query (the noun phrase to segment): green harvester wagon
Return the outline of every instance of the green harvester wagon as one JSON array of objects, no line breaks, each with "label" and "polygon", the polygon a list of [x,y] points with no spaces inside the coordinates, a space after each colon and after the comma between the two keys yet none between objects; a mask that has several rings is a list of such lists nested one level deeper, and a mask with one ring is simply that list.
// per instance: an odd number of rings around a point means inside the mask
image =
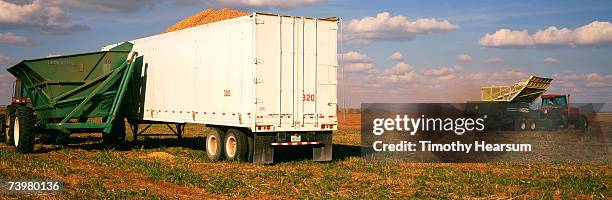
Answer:
[{"label": "green harvester wagon", "polygon": [[133,61],[137,56],[136,52],[129,57],[133,45],[127,42],[112,49],[104,51],[30,60],[24,60],[7,70],[21,82],[22,88],[31,105],[8,105],[6,117],[8,122],[3,141],[13,144],[19,152],[33,152],[37,132],[43,135],[63,136],[76,132],[82,133],[97,132],[102,132],[106,143],[113,144],[125,138],[125,114],[124,110],[128,87],[133,71]]}]

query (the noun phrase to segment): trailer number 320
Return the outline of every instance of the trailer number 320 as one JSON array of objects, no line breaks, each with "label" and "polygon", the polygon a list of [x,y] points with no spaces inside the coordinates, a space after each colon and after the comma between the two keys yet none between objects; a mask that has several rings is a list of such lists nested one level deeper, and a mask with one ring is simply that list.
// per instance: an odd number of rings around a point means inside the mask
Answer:
[{"label": "trailer number 320", "polygon": [[313,94],[303,94],[303,100],[304,102],[309,101],[315,101],[315,95]]}]

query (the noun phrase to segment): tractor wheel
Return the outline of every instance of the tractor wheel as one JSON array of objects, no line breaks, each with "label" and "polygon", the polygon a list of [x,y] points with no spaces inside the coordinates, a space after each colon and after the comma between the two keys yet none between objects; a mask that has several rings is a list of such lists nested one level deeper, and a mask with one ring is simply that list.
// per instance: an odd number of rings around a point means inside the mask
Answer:
[{"label": "tractor wheel", "polygon": [[217,128],[210,128],[209,134],[207,136],[205,142],[205,146],[208,158],[212,161],[218,161],[222,159],[223,158],[224,150],[224,145],[225,133],[219,129]]},{"label": "tractor wheel", "polygon": [[108,146],[114,146],[120,143],[125,141],[126,132],[125,123],[123,117],[122,117],[115,119],[115,120],[112,124],[111,130],[110,133],[103,133],[103,143]]},{"label": "tractor wheel", "polygon": [[243,161],[248,160],[248,148],[249,150],[246,134],[238,130],[234,129],[230,129],[225,136],[224,143],[225,147],[224,151],[225,158],[230,161],[238,160]]},{"label": "tractor wheel", "polygon": [[577,120],[575,125],[576,127],[577,128],[586,130],[587,128],[588,130],[589,123],[586,117],[584,116],[579,116]]},{"label": "tractor wheel", "polygon": [[567,129],[568,127],[568,119],[567,115],[563,114],[561,115],[560,116],[559,128],[561,129]]},{"label": "tractor wheel", "polygon": [[19,153],[29,153],[33,152],[34,148],[35,140],[35,118],[32,109],[28,107],[24,106],[19,106],[15,113],[15,117],[13,121],[13,143]]},{"label": "tractor wheel", "polygon": [[7,143],[5,142],[5,138],[4,136],[7,125],[6,124],[6,118],[5,114],[0,114],[0,133],[2,133],[2,138],[0,138],[0,142],[3,143]]},{"label": "tractor wheel", "polygon": [[13,119],[15,116],[15,111],[17,107],[16,105],[8,105],[6,109],[5,116],[5,121],[2,122],[5,124],[5,127],[1,141],[9,145],[13,145]]}]

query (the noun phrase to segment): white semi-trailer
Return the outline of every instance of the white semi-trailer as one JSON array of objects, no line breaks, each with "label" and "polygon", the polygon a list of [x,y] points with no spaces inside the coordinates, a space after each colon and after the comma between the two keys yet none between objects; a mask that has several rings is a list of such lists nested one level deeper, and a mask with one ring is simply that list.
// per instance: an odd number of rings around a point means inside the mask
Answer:
[{"label": "white semi-trailer", "polygon": [[[312,146],[313,159],[319,161],[332,160],[332,131],[337,129],[337,46],[338,20],[334,18],[321,19],[254,13],[246,16],[129,41],[134,44],[133,50],[140,56],[135,61],[141,69],[137,70],[142,85],[132,98],[141,98],[141,108],[130,108],[137,120],[152,122],[187,123],[206,124],[210,129],[205,142],[208,157],[213,160],[225,159],[232,160],[251,160],[257,163],[272,163],[275,149],[286,148],[293,146]],[[102,47],[107,50],[119,44]]]}]

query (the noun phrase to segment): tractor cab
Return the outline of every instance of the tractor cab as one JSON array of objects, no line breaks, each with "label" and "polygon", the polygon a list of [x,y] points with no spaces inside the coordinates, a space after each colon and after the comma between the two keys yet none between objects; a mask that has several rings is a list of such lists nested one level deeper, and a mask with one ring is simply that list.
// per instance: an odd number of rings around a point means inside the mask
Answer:
[{"label": "tractor cab", "polygon": [[14,105],[28,105],[28,104],[30,101],[27,94],[27,91],[23,86],[20,80],[18,78],[15,82],[14,87],[14,93],[13,95],[11,104]]},{"label": "tractor cab", "polygon": [[585,116],[581,114],[579,108],[572,107],[568,104],[570,104],[570,94],[546,94],[541,96],[542,101],[541,103],[542,117],[548,119],[554,119],[559,121],[562,126],[566,126],[569,124],[573,124],[577,127],[587,127],[587,120]]},{"label": "tractor cab", "polygon": [[547,107],[553,107],[557,108],[562,107],[567,107],[567,106],[569,103],[568,98],[569,100],[569,95],[563,94],[546,94],[541,96],[542,102],[541,106],[544,108]]}]

